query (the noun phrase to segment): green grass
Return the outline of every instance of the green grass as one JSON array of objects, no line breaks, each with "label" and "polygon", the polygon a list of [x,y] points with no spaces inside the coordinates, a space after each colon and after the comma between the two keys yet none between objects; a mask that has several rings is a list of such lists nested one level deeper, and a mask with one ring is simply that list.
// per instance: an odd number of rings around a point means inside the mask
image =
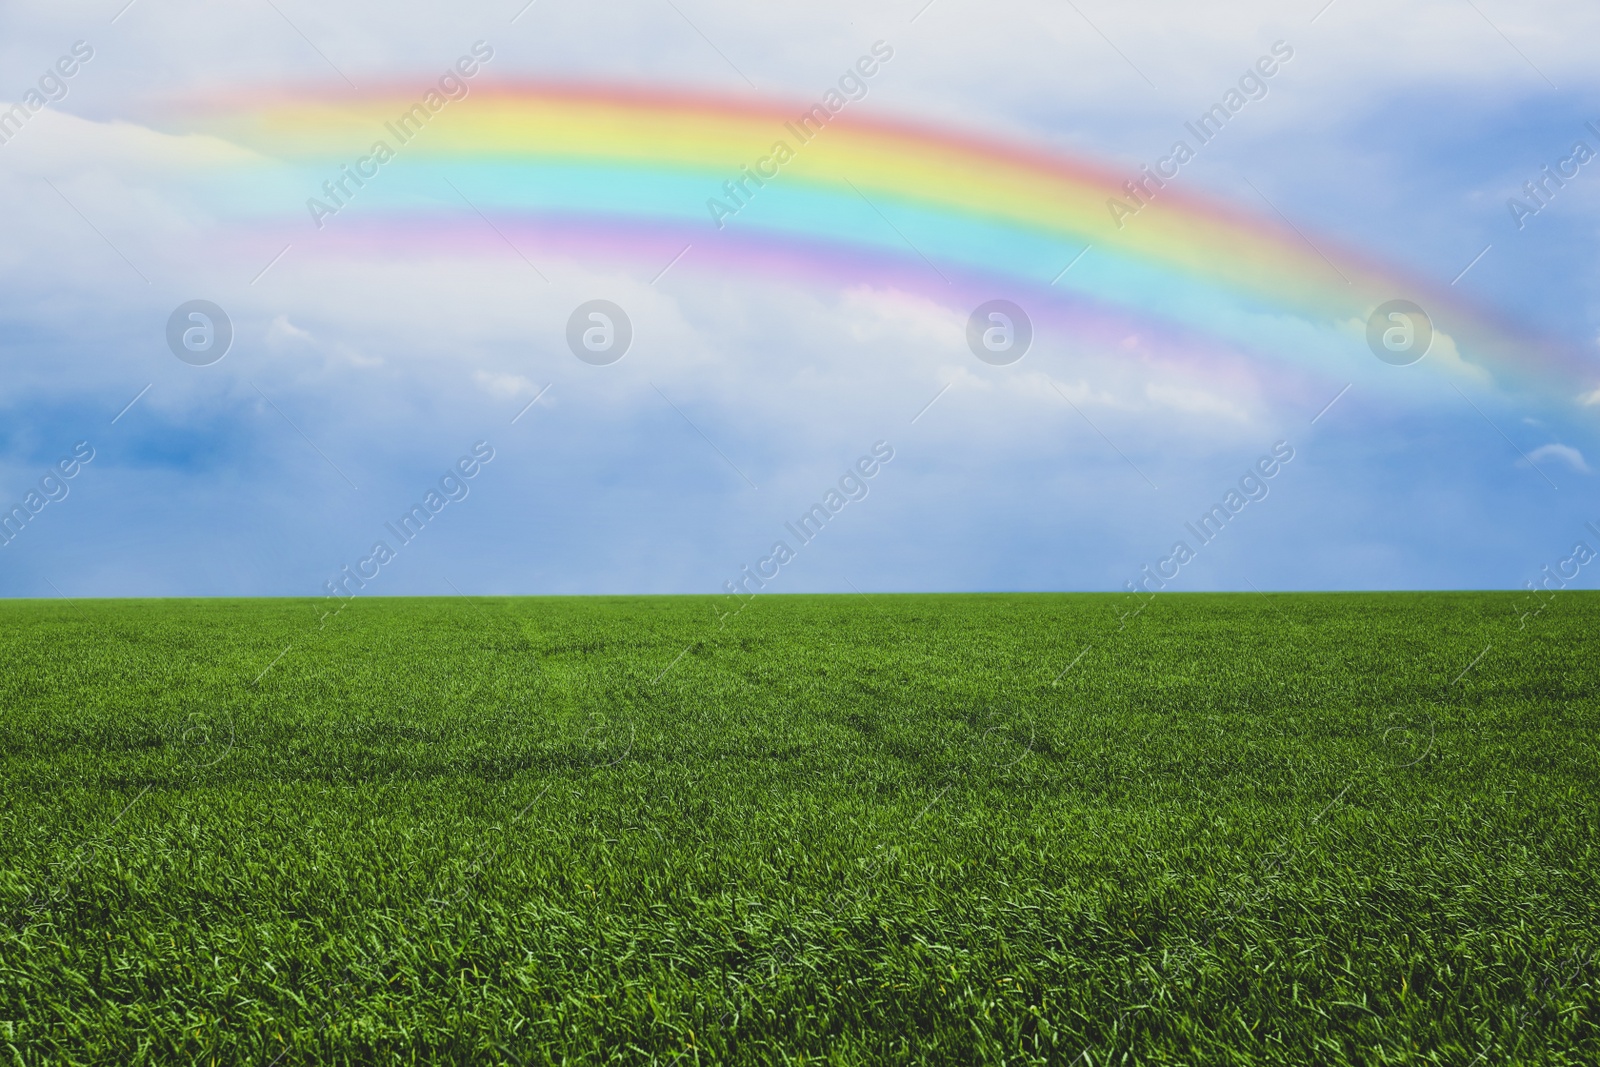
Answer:
[{"label": "green grass", "polygon": [[1518,594],[1162,596],[1125,621],[1126,598],[1075,595],[763,597],[720,628],[709,598],[362,600],[326,621],[313,601],[10,602],[0,605],[0,1055],[19,1063],[725,1062],[948,1063],[1600,1063],[1597,706],[1599,595],[1564,593],[1533,619]]}]

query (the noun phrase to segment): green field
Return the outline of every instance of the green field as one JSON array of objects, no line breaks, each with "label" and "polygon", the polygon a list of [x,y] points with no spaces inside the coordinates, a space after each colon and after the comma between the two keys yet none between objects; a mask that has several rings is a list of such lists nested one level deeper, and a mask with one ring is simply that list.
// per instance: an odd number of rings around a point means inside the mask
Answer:
[{"label": "green field", "polygon": [[1085,595],[761,597],[720,627],[712,598],[368,599],[327,620],[315,601],[41,601],[0,603],[0,1051],[13,1063],[731,1062],[939,1063],[1600,1063],[1600,778],[1597,774],[1600,594],[1560,593],[1535,617],[1522,594],[1162,595],[1133,617],[1128,598]]}]

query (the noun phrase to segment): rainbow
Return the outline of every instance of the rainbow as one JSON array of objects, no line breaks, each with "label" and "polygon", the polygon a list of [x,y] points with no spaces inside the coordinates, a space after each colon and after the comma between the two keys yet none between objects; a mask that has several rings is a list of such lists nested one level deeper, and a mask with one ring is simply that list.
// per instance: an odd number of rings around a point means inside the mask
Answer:
[{"label": "rainbow", "polygon": [[[618,257],[653,270],[680,256],[675,268],[807,275],[842,284],[874,283],[912,289],[966,311],[986,297],[1005,296],[1078,337],[1110,343],[1133,332],[1153,333],[1196,352],[1239,353],[1338,374],[1341,361],[1371,361],[1362,330],[1374,307],[1394,298],[1410,299],[1425,308],[1460,356],[1504,385],[1533,387],[1568,404],[1600,384],[1600,368],[1568,346],[1532,338],[1439,285],[1406,277],[1333,240],[1309,236],[1268,212],[1255,217],[1184,191],[1181,177],[1159,187],[1144,176],[1003,142],[869,116],[855,104],[838,112],[656,90],[462,82],[461,97],[421,108],[418,92],[392,89],[332,100],[291,94],[214,104],[201,113],[202,125],[274,162],[273,197],[256,188],[241,203],[272,203],[271,222],[290,214],[322,245],[393,249],[435,244],[454,249],[508,243],[531,262],[552,254]],[[1287,321],[1326,342],[1317,354],[1261,326]],[[283,198],[290,187],[303,191],[304,205]]]}]

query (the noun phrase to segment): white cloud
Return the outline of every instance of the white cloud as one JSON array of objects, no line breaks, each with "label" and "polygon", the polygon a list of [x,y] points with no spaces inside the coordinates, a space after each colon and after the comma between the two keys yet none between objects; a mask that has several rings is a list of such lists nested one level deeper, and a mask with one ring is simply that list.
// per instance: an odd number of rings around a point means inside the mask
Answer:
[{"label": "white cloud", "polygon": [[1551,443],[1534,448],[1528,455],[1529,460],[1534,463],[1547,458],[1560,460],[1576,472],[1587,474],[1591,472],[1581,452],[1576,448],[1561,443]]},{"label": "white cloud", "polygon": [[279,352],[292,350],[297,348],[317,352],[336,361],[355,367],[370,368],[382,366],[385,361],[380,357],[369,355],[354,345],[338,339],[327,341],[316,336],[310,331],[291,323],[286,314],[279,314],[271,320],[265,331],[265,339],[269,348]]},{"label": "white cloud", "polygon": [[532,397],[538,395],[539,387],[526,377],[512,374],[497,374],[475,369],[472,379],[487,393],[502,398],[513,399],[525,396]]},{"label": "white cloud", "polygon": [[920,295],[862,285],[849,288],[843,293],[840,303],[851,336],[862,341],[879,339],[887,336],[899,339],[910,338],[932,345],[943,354],[956,354],[967,324],[959,312]]},{"label": "white cloud", "polygon": [[1247,423],[1251,421],[1249,412],[1232,399],[1201,388],[1180,386],[1162,382],[1152,382],[1146,385],[1145,393],[1151,402],[1157,406],[1191,414],[1215,415],[1240,423]]},{"label": "white cloud", "polygon": [[1095,389],[1087,380],[1080,380],[1074,381],[1055,381],[1047,383],[1060,390],[1061,394],[1073,404],[1085,406],[1108,407],[1120,407],[1126,409],[1127,405],[1119,400],[1109,391]]},{"label": "white cloud", "polygon": [[313,339],[310,332],[292,324],[284,314],[279,314],[273,318],[267,329],[267,339],[270,344],[280,344],[286,342],[310,343]]},{"label": "white cloud", "polygon": [[1433,340],[1425,359],[1444,368],[1455,376],[1469,381],[1478,386],[1489,387],[1493,385],[1494,377],[1486,368],[1463,359],[1453,337],[1436,328],[1433,335]]}]

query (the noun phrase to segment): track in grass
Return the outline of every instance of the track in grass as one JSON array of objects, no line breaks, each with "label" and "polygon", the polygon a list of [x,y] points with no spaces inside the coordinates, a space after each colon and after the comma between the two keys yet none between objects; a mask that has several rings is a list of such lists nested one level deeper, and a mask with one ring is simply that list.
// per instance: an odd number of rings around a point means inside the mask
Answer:
[{"label": "track in grass", "polygon": [[1091,595],[763,597],[721,623],[711,598],[361,600],[331,618],[313,601],[12,602],[0,605],[0,1049],[19,1062],[830,1062],[1476,1063],[1600,1062],[1597,702],[1599,595],[1567,592],[1530,620],[1514,594],[1160,596],[1146,603]]}]

